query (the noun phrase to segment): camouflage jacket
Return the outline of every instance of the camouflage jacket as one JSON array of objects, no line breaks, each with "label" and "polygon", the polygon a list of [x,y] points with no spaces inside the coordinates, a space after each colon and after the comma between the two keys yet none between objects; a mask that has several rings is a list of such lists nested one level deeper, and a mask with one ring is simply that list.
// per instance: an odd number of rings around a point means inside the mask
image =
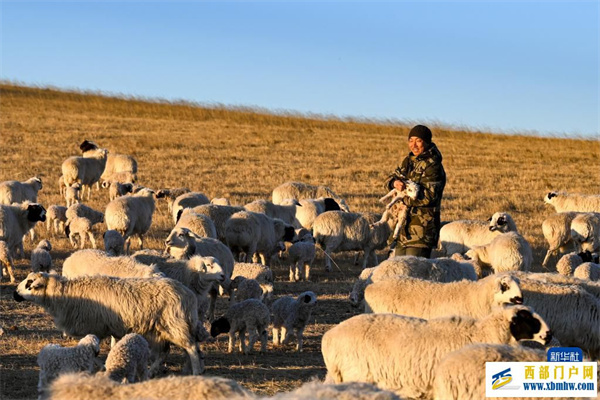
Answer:
[{"label": "camouflage jacket", "polygon": [[407,197],[402,200],[409,208],[407,221],[400,231],[399,244],[405,247],[415,247],[436,248],[438,240],[440,227],[440,208],[443,192],[446,182],[446,175],[442,163],[442,155],[433,142],[428,149],[415,158],[411,151],[402,163],[386,181],[385,186],[386,191],[392,190],[394,182],[399,176],[403,176],[419,184],[420,188],[417,198],[413,200]]}]

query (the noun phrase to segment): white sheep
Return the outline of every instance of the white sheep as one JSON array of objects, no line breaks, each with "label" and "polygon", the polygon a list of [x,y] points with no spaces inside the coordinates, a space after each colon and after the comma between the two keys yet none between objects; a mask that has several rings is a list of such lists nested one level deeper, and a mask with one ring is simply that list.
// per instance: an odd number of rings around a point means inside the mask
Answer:
[{"label": "white sheep", "polygon": [[411,398],[430,398],[436,368],[442,358],[447,354],[471,343],[483,343],[512,344],[519,340],[530,339],[545,345],[551,340],[552,334],[543,319],[526,306],[511,306],[497,309],[486,317],[478,320],[466,317],[455,316],[428,320],[391,314],[365,314],[356,316],[342,322],[324,334],[322,341],[322,353],[327,369],[326,383],[337,383],[357,381],[375,384],[381,388],[388,389]]},{"label": "white sheep", "polygon": [[193,293],[182,284],[172,279],[146,279],[136,278],[124,279],[102,276],[88,276],[71,279],[43,273],[31,273],[17,287],[13,295],[16,301],[30,301],[43,307],[52,317],[57,328],[70,336],[82,336],[86,334],[94,334],[101,339],[108,336],[119,338],[133,332],[143,335],[149,343],[153,352],[158,352],[151,369],[151,374],[157,371],[167,355],[168,348],[167,344],[171,343],[185,350],[190,359],[194,376],[202,373],[204,369],[203,361],[196,343],[198,330],[197,300]]},{"label": "white sheep", "polygon": [[111,201],[117,198],[125,195],[132,192],[133,188],[133,183],[122,183],[121,181],[113,180],[111,181],[104,181],[101,186],[104,188],[109,190],[109,200]]},{"label": "white sheep", "polygon": [[560,213],[556,213],[546,218],[542,224],[542,230],[544,237],[548,243],[549,248],[541,265],[546,268],[551,257],[565,252],[568,245],[572,245],[573,243],[571,235],[571,223],[577,214],[574,212],[564,212]]},{"label": "white sheep", "polygon": [[98,374],[94,376],[82,374],[65,374],[57,379],[50,387],[43,400],[66,400],[99,399],[125,400],[138,399],[151,400],[178,399],[182,400],[187,399],[232,400],[251,399],[255,397],[234,380],[218,377],[196,376],[172,376],[125,385],[112,381],[108,377]]},{"label": "white sheep", "polygon": [[10,205],[16,203],[22,203],[26,201],[33,203],[37,203],[38,192],[43,188],[42,181],[39,177],[33,177],[23,182],[15,181],[8,181],[0,182],[0,204]]},{"label": "white sheep", "polygon": [[544,198],[544,202],[553,206],[557,212],[567,212],[571,211],[576,212],[593,212],[600,213],[600,195],[590,195],[560,192],[549,192]]},{"label": "white sheep", "polygon": [[46,221],[46,210],[42,205],[35,203],[30,203],[26,202],[18,205],[0,205],[0,240],[5,241],[9,249],[11,257],[15,257],[18,251],[23,257],[23,236],[33,228],[38,221]]},{"label": "white sheep", "polygon": [[66,206],[68,207],[74,204],[77,204],[81,202],[80,200],[81,185],[77,182],[73,183],[73,184],[66,188],[65,193]]},{"label": "white sheep", "polygon": [[265,214],[270,217],[280,219],[289,225],[293,225],[295,220],[296,212],[297,207],[301,206],[297,200],[292,199],[288,199],[279,204],[275,204],[266,200],[257,200],[247,204],[244,207],[247,211]]},{"label": "white sheep", "polygon": [[130,196],[120,197],[108,203],[105,213],[105,217],[107,228],[115,230],[123,236],[126,244],[126,253],[129,254],[131,235],[137,235],[141,250],[143,247],[143,240],[144,236],[149,230],[152,223],[152,217],[155,209],[154,192],[149,189],[145,188],[137,193]]},{"label": "white sheep", "polygon": [[527,271],[530,269],[533,258],[532,251],[530,246],[526,239],[517,233],[512,231],[499,235],[486,245],[478,246],[473,246],[466,254],[466,256],[476,261],[481,268],[491,268],[495,273],[502,272],[520,270]]},{"label": "white sheep", "polygon": [[86,237],[89,237],[91,243],[94,249],[96,248],[96,244],[93,232],[93,223],[88,218],[82,217],[76,217],[72,219],[68,219],[65,228],[65,233],[69,240],[73,248],[77,247],[76,241],[75,239],[77,234],[79,237],[80,250],[84,248],[86,240]]},{"label": "white sheep", "polygon": [[295,228],[304,228],[310,231],[313,227],[314,221],[319,215],[327,211],[338,211],[342,210],[340,206],[333,198],[328,197],[326,198],[322,197],[315,199],[300,199],[298,208],[296,206],[296,213],[294,223]]},{"label": "white sheep", "polygon": [[51,243],[47,240],[43,240],[38,243],[36,248],[32,250],[31,257],[31,267],[33,272],[49,272],[52,268],[52,258],[50,254],[52,247]]},{"label": "white sheep", "polygon": [[401,177],[398,179],[403,182],[405,186],[403,190],[394,189],[390,190],[387,194],[379,199],[380,202],[387,203],[385,211],[381,218],[381,221],[385,221],[388,217],[387,213],[394,212],[397,220],[392,236],[393,240],[397,240],[399,236],[400,230],[405,224],[408,213],[408,207],[400,201],[407,197],[413,200],[417,198],[420,188],[418,184],[409,179]]},{"label": "white sheep", "polygon": [[574,272],[577,267],[585,262],[597,261],[593,254],[588,251],[584,251],[579,253],[573,252],[563,255],[559,260],[556,265],[556,271],[561,274],[567,276],[573,275]]},{"label": "white sheep", "polygon": [[219,205],[223,205],[227,206],[231,205],[229,199],[225,198],[213,198],[210,203],[212,204]]},{"label": "white sheep", "polygon": [[240,276],[249,279],[256,280],[261,287],[263,294],[262,298],[266,301],[270,300],[273,293],[273,283],[274,279],[272,270],[267,266],[257,263],[239,263],[235,262],[231,276],[232,280]]},{"label": "white sheep", "polygon": [[581,213],[574,217],[571,223],[571,234],[575,247],[579,251],[589,251],[593,253],[600,251],[600,213]]},{"label": "white sheep", "polygon": [[0,240],[0,265],[2,272],[0,272],[0,279],[8,273],[11,283],[15,282],[13,267],[13,260],[9,248],[5,240]]},{"label": "white sheep", "polygon": [[84,217],[90,220],[93,225],[104,222],[104,214],[84,204],[79,204],[71,205],[66,211],[66,216],[67,220],[72,219],[76,217]]},{"label": "white sheep", "polygon": [[316,253],[316,249],[313,237],[310,235],[304,237],[302,240],[294,242],[288,249],[289,277],[290,282],[303,280],[310,281],[310,270],[315,258]]},{"label": "white sheep", "polygon": [[273,190],[272,197],[272,202],[275,204],[282,204],[283,200],[290,199],[300,200],[305,199],[313,199],[321,197],[326,197],[333,198],[339,205],[341,209],[346,212],[350,211],[345,201],[331,190],[331,189],[325,186],[316,186],[300,182],[287,182],[280,185]]},{"label": "white sheep", "polygon": [[243,207],[233,206],[227,206],[212,204],[205,204],[193,208],[193,211],[198,214],[206,215],[214,223],[218,239],[224,243],[226,243],[225,230],[225,225],[228,219],[234,214],[241,211],[245,211]]},{"label": "white sheep", "polygon": [[273,345],[278,346],[281,344],[287,344],[295,335],[297,340],[296,350],[301,353],[303,345],[303,333],[314,308],[317,302],[317,296],[311,291],[301,293],[296,299],[290,296],[285,296],[278,299],[273,303],[272,308],[274,317],[273,322]]},{"label": "white sheep", "polygon": [[156,198],[158,199],[165,198],[167,201],[169,214],[173,213],[172,212],[172,206],[175,199],[181,195],[191,192],[190,188],[185,187],[166,189],[161,189],[156,192]]},{"label": "white sheep", "polygon": [[65,373],[80,372],[93,372],[94,368],[97,363],[96,359],[100,350],[100,343],[97,336],[90,334],[80,340],[76,346],[72,347],[65,347],[55,344],[46,345],[39,353],[37,359],[37,363],[40,369],[38,384],[38,393],[42,394],[47,386],[60,375]]},{"label": "white sheep", "polygon": [[125,242],[121,234],[115,230],[108,230],[103,233],[103,238],[105,250],[108,255],[113,256],[118,256],[124,254],[124,246]]},{"label": "white sheep", "polygon": [[474,246],[479,246],[487,244],[502,233],[511,232],[518,232],[516,225],[510,214],[503,212],[495,212],[488,221],[468,220],[459,220],[447,223],[441,227],[439,236],[438,249],[442,255],[449,256],[456,253],[464,254]]},{"label": "white sheep", "polygon": [[[108,155],[104,171],[102,175],[102,179],[107,180],[111,180],[110,178],[121,173],[128,173],[134,177],[138,170],[137,162],[133,156],[121,154],[112,154],[112,153]],[[120,180],[120,182],[127,182],[134,183],[135,181]]]},{"label": "white sheep", "polygon": [[427,319],[446,316],[458,315],[476,318],[482,318],[489,314],[494,308],[506,304],[523,304],[523,297],[517,279],[507,275],[492,275],[478,281],[462,281],[446,283],[433,282],[414,278],[398,276],[393,279],[376,282],[367,286],[365,290],[365,311],[377,313],[391,313]]},{"label": "white sheep", "polygon": [[596,263],[589,262],[585,262],[577,267],[574,272],[574,277],[582,280],[599,281],[600,279],[600,264]]},{"label": "white sheep", "polygon": [[144,337],[136,333],[129,333],[119,340],[111,349],[107,357],[105,364],[105,374],[114,381],[121,383],[131,383],[144,381],[148,379],[148,363],[150,355],[149,344]]},{"label": "white sheep", "polygon": [[[240,351],[246,354],[251,353],[256,340],[260,337],[261,345],[261,353],[265,353],[267,344],[267,329],[270,323],[270,312],[267,306],[259,300],[255,299],[248,299],[231,306],[224,316],[212,322],[210,333],[213,338],[222,333],[228,332],[229,337],[228,352],[232,353],[235,343],[235,334],[239,332],[240,346]],[[249,334],[249,339],[248,346],[246,346],[245,337],[246,330]]]},{"label": "white sheep", "polygon": [[234,291],[233,299],[233,303],[240,302],[249,299],[256,299],[260,300],[264,302],[263,298],[265,294],[261,285],[254,279],[249,279],[242,276],[238,276],[232,279],[231,287]]},{"label": "white sheep", "polygon": [[82,185],[81,192],[81,196],[83,199],[85,190],[87,187],[88,200],[90,199],[92,186],[94,183],[98,183],[101,176],[104,171],[106,165],[108,150],[99,148],[86,151],[83,157],[75,156],[70,157],[63,161],[61,168],[65,183],[68,187],[77,182]]},{"label": "white sheep", "polygon": [[190,193],[185,193],[177,197],[174,201],[172,205],[172,210],[174,223],[177,223],[177,218],[179,211],[185,208],[193,208],[200,205],[208,204],[211,202],[205,194],[198,192],[188,192]]},{"label": "white sheep", "polygon": [[190,208],[181,209],[175,228],[186,228],[190,230],[200,237],[204,237],[217,238],[216,228],[214,223],[208,216],[194,212],[194,210]]},{"label": "white sheep", "polygon": [[165,277],[155,265],[148,265],[138,262],[134,259],[126,256],[111,256],[100,250],[95,250],[90,249],[77,251],[72,254],[63,262],[62,275],[69,278],[73,278],[83,276],[90,276],[99,275],[126,278],[140,278]]},{"label": "white sheep", "polygon": [[579,279],[572,276],[567,276],[555,273],[529,273],[516,271],[509,273],[519,279],[527,279],[539,281],[544,283],[568,286],[576,285],[593,295],[596,299],[600,300],[600,282],[597,282]]},{"label": "white sheep", "polygon": [[46,217],[47,217],[46,224],[46,229],[48,233],[51,229],[52,226],[56,235],[60,232],[64,232],[64,227],[67,220],[66,211],[67,213],[67,207],[56,205],[52,205],[48,207]]}]

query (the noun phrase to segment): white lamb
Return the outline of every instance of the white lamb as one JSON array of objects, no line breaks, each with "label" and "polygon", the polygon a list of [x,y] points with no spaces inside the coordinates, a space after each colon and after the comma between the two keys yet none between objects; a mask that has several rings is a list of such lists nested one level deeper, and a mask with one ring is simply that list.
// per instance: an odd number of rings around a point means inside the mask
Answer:
[{"label": "white lamb", "polygon": [[299,205],[296,209],[295,219],[293,224],[295,228],[304,228],[310,231],[312,229],[315,219],[321,214],[327,211],[338,211],[342,210],[339,204],[333,198],[327,197],[322,197],[315,199],[302,199],[299,201]]},{"label": "white lamb", "polygon": [[113,256],[118,256],[124,254],[124,246],[125,242],[121,234],[115,230],[108,230],[103,233],[103,238],[105,250],[108,255]]},{"label": "white lamb", "polygon": [[298,200],[307,199],[315,199],[321,197],[326,197],[333,198],[339,205],[342,210],[346,212],[350,211],[345,201],[328,187],[324,186],[317,186],[308,184],[301,182],[286,182],[275,188],[272,194],[272,202],[275,204],[282,204],[283,201],[287,199],[294,199]]},{"label": "white lamb", "polygon": [[52,226],[56,235],[60,232],[64,232],[65,223],[67,222],[67,218],[66,214],[67,210],[67,207],[56,205],[52,205],[48,207],[46,217],[47,217],[46,224],[46,229],[48,233]]},{"label": "white lamb", "polygon": [[62,275],[69,278],[98,275],[125,278],[138,278],[165,277],[155,265],[146,265],[126,256],[111,256],[100,250],[95,250],[90,249],[77,251],[70,255],[63,263]]},{"label": "white lamb", "polygon": [[0,266],[2,271],[0,274],[0,281],[2,276],[6,276],[8,272],[10,278],[10,282],[13,283],[15,282],[13,267],[13,260],[9,248],[7,244],[4,240],[0,240]]},{"label": "white lamb", "polygon": [[315,258],[316,253],[316,249],[313,237],[310,235],[301,240],[293,243],[288,249],[289,277],[289,282],[299,281],[303,279],[309,282],[310,278],[310,270]]},{"label": "white lamb", "polygon": [[46,345],[40,352],[37,358],[37,363],[40,368],[38,386],[38,393],[41,395],[49,384],[53,381],[60,375],[65,373],[80,372],[86,371],[92,373],[97,362],[96,359],[100,351],[100,343],[97,336],[90,334],[80,340],[76,346],[72,347],[65,347],[55,344]]},{"label": "white lamb", "polygon": [[144,381],[148,379],[148,363],[150,355],[149,344],[144,337],[136,333],[129,333],[119,340],[111,349],[107,357],[105,364],[105,374],[114,381],[121,383],[131,383]]},{"label": "white lamb", "polygon": [[575,245],[575,248],[579,251],[589,251],[593,253],[600,251],[600,213],[581,213],[573,218],[571,225],[571,236]]},{"label": "white lamb", "polygon": [[556,265],[556,271],[561,274],[567,276],[573,275],[574,272],[577,267],[585,262],[597,262],[598,258],[588,251],[578,253],[574,252],[566,254],[560,258]]},{"label": "white lamb", "polygon": [[[267,306],[259,300],[255,299],[248,299],[231,306],[224,316],[212,322],[210,332],[212,337],[215,337],[221,333],[229,333],[228,353],[232,353],[235,343],[235,334],[239,332],[240,346],[240,351],[246,354],[251,353],[256,340],[260,337],[261,345],[261,353],[265,353],[267,344],[267,329],[270,323],[270,312]],[[249,334],[249,339],[248,346],[246,346],[245,337],[246,330]]]},{"label": "white lamb", "polygon": [[232,279],[231,288],[235,290],[234,292],[232,304],[243,301],[249,299],[256,299],[260,300],[264,302],[264,293],[263,289],[259,283],[254,279],[249,279],[242,276],[238,276]]},{"label": "white lamb", "polygon": [[71,205],[80,203],[81,201],[80,194],[81,190],[81,186],[77,181],[70,186],[66,188],[65,193],[66,207],[70,207]]},{"label": "white lamb", "polygon": [[194,212],[194,210],[190,208],[181,209],[175,228],[186,228],[190,230],[200,237],[204,237],[217,238],[216,228],[214,223],[208,216]]},{"label": "white lamb", "polygon": [[420,188],[418,184],[409,179],[403,178],[398,178],[405,186],[404,190],[392,189],[386,195],[379,199],[380,202],[385,203],[387,202],[385,210],[381,220],[384,221],[389,217],[385,214],[392,212],[396,213],[396,225],[393,232],[392,237],[395,241],[398,239],[400,230],[405,224],[408,213],[408,207],[401,201],[406,197],[415,200],[419,193]]},{"label": "white lamb", "polygon": [[[138,168],[137,162],[134,157],[129,155],[119,154],[112,154],[111,152],[108,156],[105,169],[102,175],[102,179],[107,180],[111,180],[111,176],[112,177],[120,175],[129,174],[132,178],[136,175]],[[135,179],[133,180],[119,180],[122,182],[134,183]]]},{"label": "white lamb", "polygon": [[49,252],[52,250],[52,246],[48,240],[43,240],[38,243],[36,248],[32,250],[31,257],[31,267],[33,272],[49,272],[52,268],[52,258]]},{"label": "white lamb", "polygon": [[544,202],[553,206],[557,212],[567,212],[571,211],[578,212],[593,212],[600,213],[600,195],[590,195],[560,192],[549,192],[544,198]]},{"label": "white lamb", "polygon": [[281,344],[287,344],[295,335],[297,340],[296,350],[301,353],[303,344],[303,333],[313,310],[317,302],[317,296],[311,291],[301,293],[296,299],[290,296],[285,296],[278,299],[273,303],[272,307],[274,316],[273,325],[273,345],[278,346]]},{"label": "white lamb", "polygon": [[568,245],[572,245],[573,243],[571,235],[571,222],[578,214],[574,212],[564,212],[560,213],[555,213],[544,220],[542,224],[542,230],[544,237],[548,243],[549,248],[541,265],[546,268],[551,257],[565,252]]},{"label": "white lamb", "polygon": [[190,193],[185,193],[177,197],[174,201],[172,205],[172,210],[174,223],[177,223],[177,218],[179,211],[185,208],[193,208],[200,205],[209,204],[210,202],[209,198],[205,194],[198,192],[188,192]]},{"label": "white lamb", "polygon": [[489,244],[481,246],[474,246],[471,250],[467,251],[466,256],[474,260],[479,264],[481,268],[491,268],[494,273],[520,270],[525,271],[529,271],[533,259],[531,247],[525,238],[515,232],[507,232],[493,239]]},{"label": "white lamb", "polygon": [[391,314],[365,314],[356,316],[344,321],[324,334],[322,342],[322,352],[327,369],[326,383],[337,383],[357,381],[375,384],[381,388],[388,389],[411,398],[430,398],[437,365],[446,354],[472,343],[483,343],[512,344],[519,340],[534,340],[545,345],[550,341],[552,336],[550,330],[541,317],[525,306],[513,306],[498,309],[481,320],[457,316],[427,320]]},{"label": "white lamb", "polygon": [[584,280],[596,281],[600,281],[600,264],[591,262],[587,262],[578,266],[575,270],[573,275],[576,278]]},{"label": "white lamb", "polygon": [[15,181],[8,181],[0,182],[0,204],[10,205],[16,203],[21,203],[28,201],[35,204],[37,201],[38,192],[43,188],[41,179],[37,177],[33,177],[23,182]]},{"label": "white lamb", "polygon": [[88,218],[95,226],[95,224],[104,222],[104,215],[103,213],[81,203],[70,206],[66,211],[66,216],[67,220],[72,219],[76,217],[83,217]]},{"label": "white lamb", "polygon": [[93,231],[93,223],[88,218],[84,217],[76,217],[72,219],[68,219],[65,228],[65,233],[71,244],[73,248],[77,248],[77,244],[75,239],[77,234],[79,237],[80,250],[84,248],[86,240],[86,237],[89,237],[91,243],[94,249],[96,248],[96,244]]},{"label": "white lamb", "polygon": [[249,279],[255,280],[260,285],[263,294],[262,298],[266,301],[270,299],[273,293],[273,283],[274,279],[272,270],[267,266],[257,263],[235,263],[233,269],[231,276],[232,280],[240,276]]}]

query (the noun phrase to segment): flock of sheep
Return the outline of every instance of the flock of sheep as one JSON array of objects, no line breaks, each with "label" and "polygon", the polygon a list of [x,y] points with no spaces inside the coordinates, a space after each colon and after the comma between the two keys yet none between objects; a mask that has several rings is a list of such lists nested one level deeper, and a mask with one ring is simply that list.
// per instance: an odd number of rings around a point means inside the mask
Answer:
[{"label": "flock of sheep", "polygon": [[[310,280],[317,246],[325,252],[325,269],[330,272],[334,252],[350,251],[363,255],[363,269],[350,294],[351,305],[365,309],[363,313],[340,323],[324,335],[321,348],[327,371],[326,382],[312,382],[295,391],[274,397],[294,399],[325,398],[396,399],[402,398],[479,399],[485,397],[483,368],[486,361],[545,361],[542,347],[558,345],[580,347],[592,361],[600,356],[600,281],[600,197],[551,192],[543,199],[558,211],[543,222],[542,229],[549,246],[543,267],[555,257],[557,273],[531,273],[532,250],[508,213],[497,212],[487,221],[459,220],[442,225],[437,258],[393,257],[378,263],[376,251],[385,249],[405,217],[405,208],[395,200],[410,193],[391,193],[383,199],[392,199],[382,214],[350,212],[346,202],[327,187],[288,181],[273,190],[272,200],[258,200],[243,206],[230,205],[228,199],[213,199],[185,188],[153,190],[137,184],[137,163],[132,156],[112,154],[87,139],[80,146],[83,155],[66,158],[58,185],[67,204],[44,207],[36,201],[43,182],[38,178],[0,183],[0,260],[13,283],[13,258],[24,255],[23,237],[34,239],[34,225],[45,221],[47,232],[64,233],[76,250],[64,262],[60,276],[53,267],[50,241],[44,238],[31,253],[31,273],[16,287],[14,300],[32,302],[43,307],[65,335],[84,338],[72,348],[49,344],[39,353],[39,397],[54,399],[99,398],[257,398],[230,379],[197,376],[204,372],[204,356],[199,346],[224,332],[229,336],[228,352],[233,352],[238,338],[240,352],[251,353],[259,340],[261,352],[267,352],[268,330],[272,325],[273,347],[296,340],[296,351],[302,351],[303,333],[318,299],[312,291],[274,299],[273,274],[269,266],[271,259],[286,252],[290,281]],[[144,237],[150,229],[157,199],[165,198],[175,226],[165,240],[165,251],[144,249]],[[182,370],[195,376],[157,378],[172,344],[184,350],[190,358]],[[89,201],[93,185],[101,185],[109,190],[110,201],[103,213],[82,203],[86,193]],[[100,339],[112,337],[111,349],[104,365],[98,359]],[[227,313],[215,319],[215,304],[219,294],[230,298]],[[96,249],[95,226],[105,222],[104,251]],[[131,237],[137,236],[140,250],[131,254]],[[85,249],[88,238],[93,249]]]}]

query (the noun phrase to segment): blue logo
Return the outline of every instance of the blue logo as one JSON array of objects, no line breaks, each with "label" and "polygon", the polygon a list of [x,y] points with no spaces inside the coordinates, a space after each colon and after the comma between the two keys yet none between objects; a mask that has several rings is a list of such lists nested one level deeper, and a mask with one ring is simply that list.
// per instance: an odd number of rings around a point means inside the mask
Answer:
[{"label": "blue logo", "polygon": [[512,375],[510,374],[511,370],[510,368],[507,369],[502,371],[492,376],[492,389],[495,390],[500,388],[504,386],[512,381]]}]

